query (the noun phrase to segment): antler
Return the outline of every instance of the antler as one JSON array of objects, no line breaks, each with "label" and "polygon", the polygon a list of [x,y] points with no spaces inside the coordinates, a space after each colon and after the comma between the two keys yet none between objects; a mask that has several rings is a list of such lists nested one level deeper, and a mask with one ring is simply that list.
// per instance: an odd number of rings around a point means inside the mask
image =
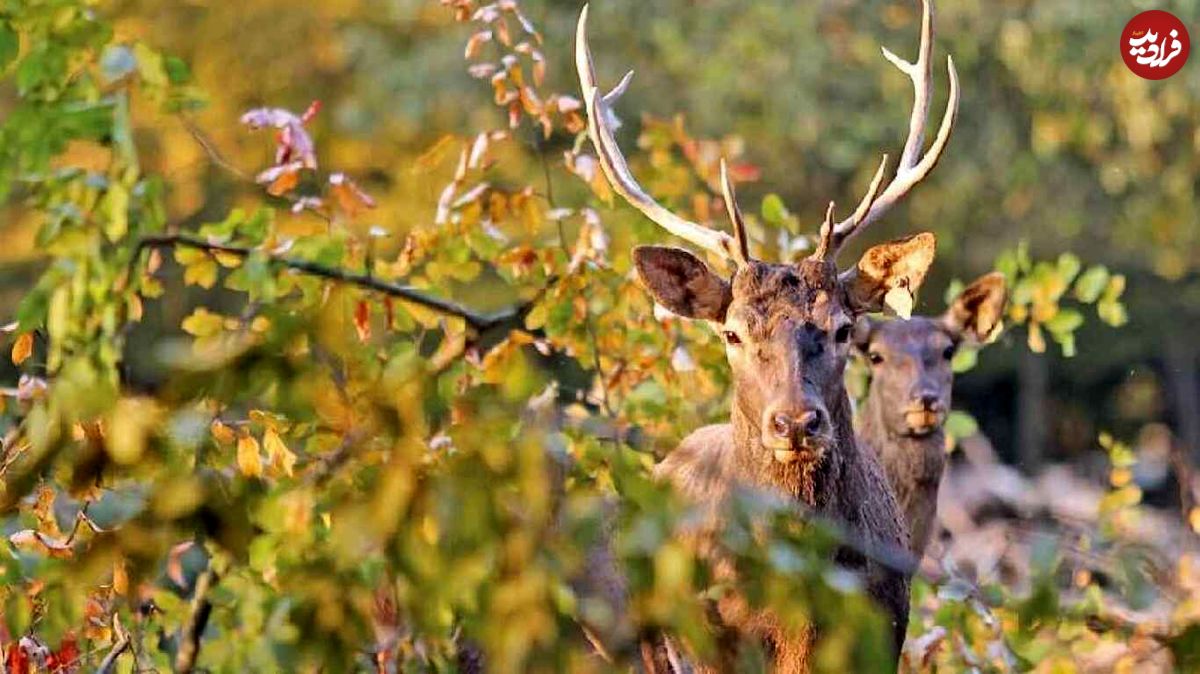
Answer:
[{"label": "antler", "polygon": [[949,95],[947,105],[937,135],[927,152],[921,157],[931,98],[931,58],[933,38],[933,13],[932,0],[922,0],[923,10],[919,51],[916,63],[905,61],[886,48],[881,48],[885,57],[913,81],[914,99],[907,138],[896,174],[883,191],[878,193],[887,162],[885,154],[865,197],[851,216],[835,224],[832,221],[832,203],[822,226],[819,243],[812,257],[831,260],[848,240],[877,220],[902,198],[934,168],[941,156],[955,124],[960,96],[957,73],[951,56],[947,56],[949,83]]},{"label": "antler", "polygon": [[728,212],[734,226],[736,239],[725,232],[714,230],[678,216],[659,204],[641,187],[633,176],[614,136],[612,125],[613,118],[610,107],[626,89],[633,75],[632,71],[626,74],[611,92],[603,96],[595,83],[595,73],[586,34],[588,6],[584,5],[579,17],[576,38],[576,65],[588,116],[588,132],[597,153],[600,164],[609,182],[617,193],[646,216],[672,234],[743,266],[750,260],[744,226],[723,161],[721,166],[723,194]]}]

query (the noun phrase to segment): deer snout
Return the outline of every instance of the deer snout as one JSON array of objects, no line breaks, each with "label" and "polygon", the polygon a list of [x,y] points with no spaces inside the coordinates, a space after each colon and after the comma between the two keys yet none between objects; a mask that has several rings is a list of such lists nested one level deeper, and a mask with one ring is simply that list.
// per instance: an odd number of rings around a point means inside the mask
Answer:
[{"label": "deer snout", "polygon": [[772,431],[779,437],[790,440],[797,435],[808,436],[818,434],[823,426],[823,417],[821,413],[813,409],[802,413],[798,416],[794,416],[781,412],[776,412],[772,417]]},{"label": "deer snout", "polygon": [[813,454],[812,458],[816,458],[815,453],[827,433],[829,424],[826,414],[820,408],[796,409],[773,407],[765,411],[762,425],[763,445],[774,451],[776,460],[787,463],[801,459],[803,454]]},{"label": "deer snout", "polygon": [[933,412],[940,412],[943,407],[941,397],[937,391],[926,390],[926,391],[917,392],[913,397],[912,409]]},{"label": "deer snout", "polygon": [[947,409],[941,395],[935,390],[924,389],[913,393],[906,411],[904,417],[909,433],[918,436],[922,436],[934,432],[945,422]]}]

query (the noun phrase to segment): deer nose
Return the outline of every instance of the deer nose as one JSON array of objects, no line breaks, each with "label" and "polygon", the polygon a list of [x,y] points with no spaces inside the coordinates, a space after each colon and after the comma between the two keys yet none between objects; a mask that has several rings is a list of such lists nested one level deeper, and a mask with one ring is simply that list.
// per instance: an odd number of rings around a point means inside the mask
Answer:
[{"label": "deer nose", "polygon": [[809,410],[796,415],[783,412],[777,412],[771,415],[771,430],[777,437],[789,439],[798,434],[805,436],[813,436],[819,434],[824,425],[824,419],[822,413],[817,410]]},{"label": "deer nose", "polygon": [[941,407],[941,400],[939,395],[935,392],[924,392],[917,395],[917,403],[926,411],[938,411]]}]

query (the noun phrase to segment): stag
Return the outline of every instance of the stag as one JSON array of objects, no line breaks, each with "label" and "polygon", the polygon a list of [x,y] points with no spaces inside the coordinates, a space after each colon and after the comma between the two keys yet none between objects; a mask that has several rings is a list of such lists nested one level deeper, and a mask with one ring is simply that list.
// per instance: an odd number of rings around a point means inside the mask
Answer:
[{"label": "stag", "polygon": [[920,559],[931,537],[936,511],[937,494],[946,459],[944,425],[950,408],[953,379],[952,359],[961,344],[977,347],[985,343],[999,326],[1006,301],[1006,283],[1002,274],[991,273],[979,278],[966,288],[940,317],[917,317],[903,321],[863,317],[856,328],[855,346],[869,364],[871,377],[869,392],[858,418],[860,444],[869,447],[879,458],[908,526],[910,551]]},{"label": "stag", "polygon": [[[928,150],[923,150],[931,96],[932,6],[924,0],[918,58],[910,63],[883,49],[884,56],[910,78],[915,89],[908,134],[894,177],[883,187],[888,160],[885,154],[861,202],[844,220],[834,221],[834,203],[829,204],[813,254],[796,263],[771,263],[752,258],[744,221],[723,162],[721,168],[722,193],[734,235],[693,222],[659,205],[635,180],[615,139],[610,109],[629,85],[631,72],[607,95],[598,89],[586,32],[588,8],[583,9],[577,26],[576,65],[588,115],[588,132],[603,170],[616,193],[669,233],[734,265],[732,279],[721,276],[690,251],[666,246],[639,246],[632,253],[639,278],[658,303],[679,316],[707,321],[722,335],[734,383],[730,422],[696,429],[656,469],[656,476],[673,484],[684,497],[707,506],[721,503],[736,487],[763,489],[803,506],[810,513],[833,520],[870,545],[905,548],[908,537],[897,505],[875,456],[857,445],[843,376],[856,318],[881,309],[897,292],[910,298],[922,282],[936,252],[934,235],[921,233],[870,248],[852,268],[839,272],[834,262],[845,243],[878,220],[933,170],[948,141],[957,115],[959,88],[952,59],[947,59],[950,93],[938,132]],[[792,628],[768,611],[752,608],[735,593],[717,601],[718,628],[737,637],[722,641],[719,671],[730,669],[739,640],[757,640],[772,654],[775,672],[808,672],[817,634],[812,628]],[[869,594],[890,616],[897,653],[907,626],[909,593],[907,576],[862,555],[839,551],[838,560],[861,566]],[[713,552],[715,568],[721,570],[720,552]]]}]

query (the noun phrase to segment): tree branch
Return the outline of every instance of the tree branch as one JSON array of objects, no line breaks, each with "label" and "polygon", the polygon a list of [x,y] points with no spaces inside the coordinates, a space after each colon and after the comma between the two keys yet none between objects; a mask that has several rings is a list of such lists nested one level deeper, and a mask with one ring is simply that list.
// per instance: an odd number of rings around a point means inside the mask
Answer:
[{"label": "tree branch", "polygon": [[113,614],[113,629],[118,638],[107,655],[103,659],[96,670],[96,674],[112,674],[115,670],[116,664],[119,658],[124,652],[130,648],[131,644],[130,636],[123,628],[120,623],[119,615]]},{"label": "tree branch", "polygon": [[[364,273],[355,273],[343,269],[328,267],[310,261],[291,258],[270,256],[269,263],[318,277],[349,284],[397,298],[449,316],[461,318],[475,331],[481,332],[510,323],[514,323],[528,311],[530,305],[526,303],[491,313],[480,313],[461,304],[433,296],[413,287],[384,281]],[[247,247],[214,243],[184,234],[168,234],[143,237],[134,251],[134,264],[138,261],[143,251],[148,249],[186,247],[212,252],[217,252],[245,258],[258,251]]]},{"label": "tree branch", "polygon": [[175,671],[180,674],[188,674],[194,670],[196,660],[199,654],[201,638],[212,610],[212,605],[207,596],[218,576],[210,567],[200,574],[196,581],[187,621],[180,630],[174,667]]}]

